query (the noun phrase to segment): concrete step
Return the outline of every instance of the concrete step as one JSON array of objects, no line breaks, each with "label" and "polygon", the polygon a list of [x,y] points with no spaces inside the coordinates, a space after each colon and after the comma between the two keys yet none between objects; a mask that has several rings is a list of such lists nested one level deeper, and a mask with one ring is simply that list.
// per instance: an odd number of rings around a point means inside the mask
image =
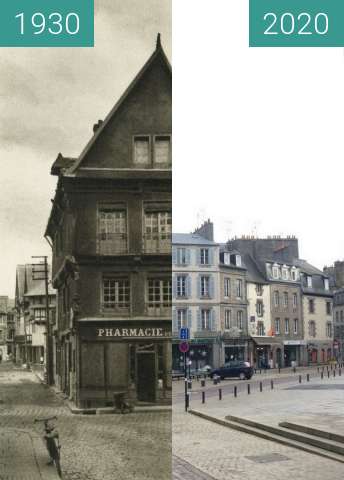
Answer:
[{"label": "concrete step", "polygon": [[301,424],[297,424],[289,422],[283,422],[279,423],[280,428],[281,427],[297,431],[311,435],[317,437],[323,438],[344,444],[344,435],[337,434],[323,430],[310,427]]},{"label": "concrete step", "polygon": [[339,455],[344,455],[344,444],[340,442],[334,440],[326,439],[326,441],[317,436],[315,436],[306,432],[301,434],[294,431],[290,429],[281,428],[281,426],[277,427],[246,419],[239,417],[230,416],[226,416],[226,419],[230,421],[240,423],[269,432],[273,434],[280,435],[291,440],[293,440],[319,448],[332,452]]},{"label": "concrete step", "polygon": [[261,424],[257,424],[257,426],[252,426],[257,422],[252,422],[248,420],[235,417],[237,421],[229,420],[228,417],[224,420],[190,408],[189,413],[217,424],[239,431],[249,434],[287,446],[294,448],[332,460],[339,462],[344,464],[344,454],[340,454],[335,452],[306,443],[302,440],[297,440],[283,435],[284,430],[276,428],[275,433],[271,430],[275,428],[264,425],[262,429]]}]

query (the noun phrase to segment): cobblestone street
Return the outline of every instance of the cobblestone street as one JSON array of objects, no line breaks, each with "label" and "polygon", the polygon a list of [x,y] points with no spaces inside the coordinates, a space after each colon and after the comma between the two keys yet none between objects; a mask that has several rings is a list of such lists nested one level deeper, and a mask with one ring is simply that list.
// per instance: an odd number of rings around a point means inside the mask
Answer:
[{"label": "cobblestone street", "polygon": [[[139,413],[127,415],[72,415],[66,405],[48,388],[40,383],[34,374],[14,367],[10,364],[2,364],[0,368],[0,425],[2,433],[0,440],[1,461],[0,466],[0,480],[47,480],[56,477],[53,467],[42,467],[48,459],[41,440],[42,426],[33,422],[35,418],[56,415],[58,418],[57,425],[62,446],[61,459],[64,480],[148,480],[171,480],[171,416],[169,412]],[[21,462],[13,462],[16,452],[20,453]],[[34,459],[38,457],[39,463]]]}]

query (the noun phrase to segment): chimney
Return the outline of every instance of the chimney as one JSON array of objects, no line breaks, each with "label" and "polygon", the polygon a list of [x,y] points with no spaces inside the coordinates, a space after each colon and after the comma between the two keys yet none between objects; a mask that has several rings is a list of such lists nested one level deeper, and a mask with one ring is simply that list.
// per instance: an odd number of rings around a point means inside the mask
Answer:
[{"label": "chimney", "polygon": [[210,241],[214,241],[214,229],[213,224],[209,219],[203,223],[203,225],[197,229],[196,229],[194,233],[199,235]]},{"label": "chimney", "polygon": [[98,121],[95,125],[94,123],[93,129],[93,133],[95,134],[99,128],[100,128],[103,123],[103,120],[98,120]]}]

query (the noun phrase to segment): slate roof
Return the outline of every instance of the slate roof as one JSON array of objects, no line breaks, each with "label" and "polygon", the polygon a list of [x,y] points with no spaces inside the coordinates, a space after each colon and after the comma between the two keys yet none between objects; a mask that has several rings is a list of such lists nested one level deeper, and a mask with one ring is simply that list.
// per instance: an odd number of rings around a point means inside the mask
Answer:
[{"label": "slate roof", "polygon": [[65,157],[60,153],[59,153],[57,158],[53,164],[51,168],[51,174],[54,175],[60,175],[60,173],[64,173],[67,170],[72,167],[77,160],[76,158],[66,157]]},{"label": "slate roof", "polygon": [[268,283],[263,274],[261,273],[257,264],[249,254],[245,254],[243,258],[247,271],[247,281],[254,283],[268,284]]},{"label": "slate roof", "polygon": [[[46,292],[45,291],[45,283],[42,279],[42,281],[36,280],[34,285],[26,292],[24,296],[26,297],[39,296],[44,296]],[[49,295],[54,295],[57,293],[56,292],[49,283],[48,287],[48,291]]]},{"label": "slate roof", "polygon": [[172,243],[173,245],[177,244],[184,245],[201,245],[218,246],[218,244],[203,237],[197,234],[192,233],[188,234],[182,233],[173,233],[172,236]]},{"label": "slate roof", "polygon": [[310,264],[306,261],[301,259],[296,259],[295,261],[295,265],[299,267],[303,273],[305,273],[309,275],[319,275],[323,277],[328,278],[329,277],[323,273],[325,272],[322,271]]}]

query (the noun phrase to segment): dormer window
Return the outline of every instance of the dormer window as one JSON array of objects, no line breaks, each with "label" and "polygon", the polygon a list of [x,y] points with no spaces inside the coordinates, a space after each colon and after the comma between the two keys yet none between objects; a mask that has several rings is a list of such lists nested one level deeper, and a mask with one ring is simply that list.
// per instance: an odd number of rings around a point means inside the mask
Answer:
[{"label": "dormer window", "polygon": [[139,167],[165,167],[171,164],[171,135],[157,135],[153,136],[149,135],[136,135],[133,139],[133,164]]},{"label": "dormer window", "polygon": [[328,278],[324,278],[324,286],[325,290],[329,290],[329,280]]},{"label": "dormer window", "polygon": [[279,277],[279,266],[276,264],[274,264],[272,268],[272,275],[274,279],[278,279]]},{"label": "dormer window", "polygon": [[296,281],[297,279],[297,271],[295,267],[293,266],[291,270],[291,277],[293,281]]},{"label": "dormer window", "polygon": [[227,252],[225,252],[224,255],[224,264],[226,265],[230,265],[230,254]]},{"label": "dormer window", "polygon": [[282,270],[282,279],[287,280],[288,280],[289,275],[288,272],[288,267],[285,265],[283,265]]},{"label": "dormer window", "polygon": [[307,276],[307,286],[308,288],[312,288],[312,276]]},{"label": "dormer window", "polygon": [[242,263],[241,261],[241,257],[240,255],[236,255],[235,258],[236,262],[236,266],[241,267]]}]

